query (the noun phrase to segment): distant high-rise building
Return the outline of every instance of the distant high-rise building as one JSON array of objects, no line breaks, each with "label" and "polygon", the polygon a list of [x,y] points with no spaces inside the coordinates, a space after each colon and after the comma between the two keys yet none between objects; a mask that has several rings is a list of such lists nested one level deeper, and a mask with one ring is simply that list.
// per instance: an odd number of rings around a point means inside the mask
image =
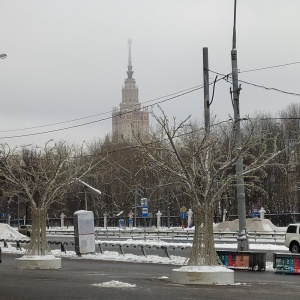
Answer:
[{"label": "distant high-rise building", "polygon": [[128,42],[129,53],[128,58],[128,66],[127,77],[124,82],[124,86],[122,88],[122,101],[119,109],[115,107],[113,108],[112,117],[112,136],[113,140],[118,142],[125,141],[130,143],[134,143],[136,139],[147,140],[149,135],[149,112],[147,108],[142,108],[139,102],[138,94],[139,90],[136,84],[136,80],[132,77],[133,73],[132,69],[131,56],[131,45],[132,41],[130,39]]}]

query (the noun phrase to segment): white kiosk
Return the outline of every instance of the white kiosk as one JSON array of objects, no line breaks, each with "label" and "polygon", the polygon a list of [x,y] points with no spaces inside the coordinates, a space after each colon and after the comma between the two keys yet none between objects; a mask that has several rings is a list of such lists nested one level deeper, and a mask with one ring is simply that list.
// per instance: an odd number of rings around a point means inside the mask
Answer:
[{"label": "white kiosk", "polygon": [[81,256],[81,254],[90,253],[94,253],[95,251],[95,244],[94,221],[94,215],[92,211],[81,210],[74,213],[74,229],[75,247],[75,251],[78,256]]}]

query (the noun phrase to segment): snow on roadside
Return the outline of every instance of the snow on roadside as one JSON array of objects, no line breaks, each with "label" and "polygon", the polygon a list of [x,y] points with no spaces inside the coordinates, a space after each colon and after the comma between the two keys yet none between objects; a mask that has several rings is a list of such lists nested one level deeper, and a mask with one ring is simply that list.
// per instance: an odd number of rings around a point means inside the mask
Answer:
[{"label": "snow on roadside", "polygon": [[167,257],[163,257],[156,255],[147,255],[147,257],[141,255],[127,254],[122,255],[117,252],[113,251],[104,251],[103,255],[102,253],[88,254],[83,255],[79,258],[74,251],[68,251],[65,253],[58,250],[52,250],[52,253],[56,256],[61,258],[66,257],[73,259],[82,259],[93,260],[112,261],[124,262],[141,263],[165,264],[180,265],[184,265],[186,259],[185,257],[170,255],[170,259]]}]

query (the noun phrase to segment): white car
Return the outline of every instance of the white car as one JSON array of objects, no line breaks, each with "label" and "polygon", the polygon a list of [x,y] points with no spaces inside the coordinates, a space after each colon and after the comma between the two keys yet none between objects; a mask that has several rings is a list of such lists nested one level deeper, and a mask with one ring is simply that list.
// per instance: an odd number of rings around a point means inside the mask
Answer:
[{"label": "white car", "polygon": [[19,232],[20,233],[27,236],[28,237],[30,237],[32,232],[32,225],[21,225],[18,230]]},{"label": "white car", "polygon": [[300,223],[298,224],[290,224],[287,229],[285,236],[285,246],[288,247],[290,252],[295,253],[300,253]]}]

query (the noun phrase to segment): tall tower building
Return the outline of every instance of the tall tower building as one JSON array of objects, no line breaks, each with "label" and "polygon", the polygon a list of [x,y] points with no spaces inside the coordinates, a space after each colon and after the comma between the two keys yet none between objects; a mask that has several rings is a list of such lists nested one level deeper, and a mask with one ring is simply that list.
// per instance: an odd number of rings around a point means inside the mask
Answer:
[{"label": "tall tower building", "polygon": [[112,135],[113,141],[120,142],[124,140],[125,141],[133,144],[137,137],[143,140],[147,140],[149,135],[149,112],[147,108],[142,108],[139,102],[138,92],[139,92],[138,88],[136,84],[136,80],[132,77],[134,73],[132,69],[131,54],[131,46],[132,42],[130,39],[128,42],[128,64],[127,77],[124,82],[124,86],[122,88],[122,101],[119,109],[115,107],[113,108],[112,117]]}]

